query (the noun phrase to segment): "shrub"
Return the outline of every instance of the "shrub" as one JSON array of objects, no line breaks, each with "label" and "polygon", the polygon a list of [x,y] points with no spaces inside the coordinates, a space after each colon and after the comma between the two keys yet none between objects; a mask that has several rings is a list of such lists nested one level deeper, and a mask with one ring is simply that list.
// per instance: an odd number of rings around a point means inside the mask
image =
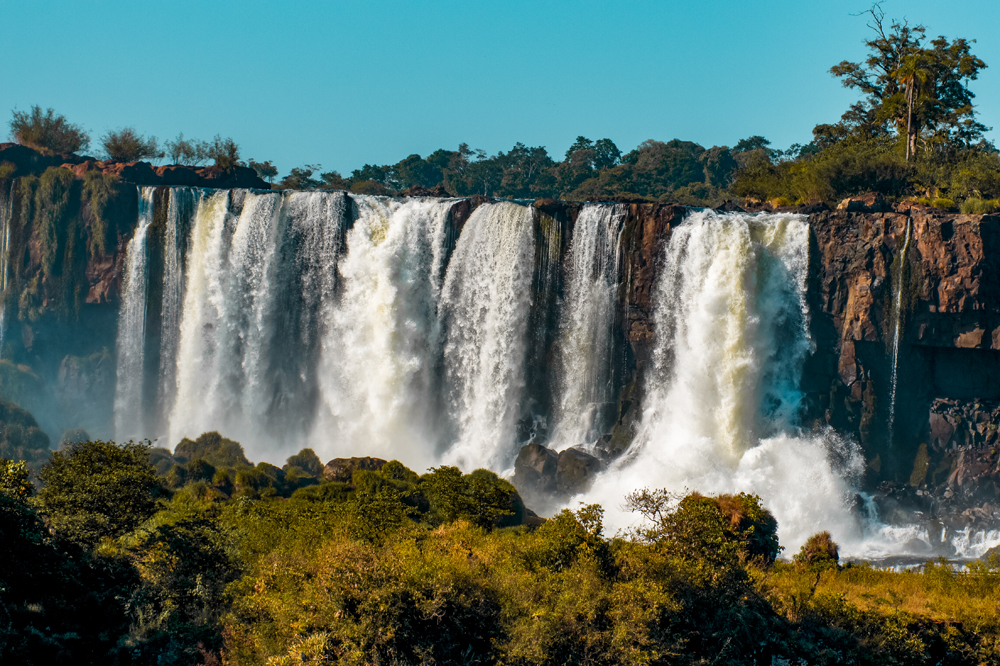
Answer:
[{"label": "shrub", "polygon": [[191,460],[202,459],[216,467],[247,467],[251,466],[245,455],[243,448],[239,443],[224,437],[216,431],[201,434],[196,440],[184,439],[175,447],[174,456],[180,461],[185,462]]},{"label": "shrub", "polygon": [[155,471],[149,464],[149,442],[118,444],[106,441],[90,441],[73,444],[64,451],[53,452],[50,462],[42,468],[38,475],[43,484],[38,496],[41,509],[50,518],[55,529],[69,539],[87,546],[93,546],[104,536],[115,537],[132,530],[155,512],[156,499],[161,487]]},{"label": "shrub", "polygon": [[11,162],[5,161],[0,163],[0,179],[12,177],[11,176],[15,173],[17,169],[16,165]]},{"label": "shrub", "polygon": [[973,197],[962,202],[960,210],[963,214],[971,215],[990,214],[1000,210],[1000,200],[996,199],[985,200]]},{"label": "shrub", "polygon": [[794,561],[808,565],[810,568],[820,570],[828,568],[836,568],[839,564],[839,550],[837,544],[833,541],[829,532],[824,531],[810,537],[795,556]]},{"label": "shrub", "polygon": [[314,451],[310,448],[305,448],[296,454],[286,459],[287,467],[297,467],[314,477],[321,478],[324,466]]},{"label": "shrub", "polygon": [[78,125],[69,123],[63,115],[56,114],[51,107],[44,112],[36,105],[31,107],[30,112],[14,111],[10,125],[11,135],[17,143],[22,144],[43,152],[56,153],[72,153],[86,149],[89,144],[89,135]]},{"label": "shrub", "polygon": [[30,471],[24,461],[14,461],[0,458],[0,493],[21,502],[27,500],[34,492],[34,485],[29,481]]},{"label": "shrub", "polygon": [[132,127],[127,127],[116,131],[109,131],[101,138],[101,144],[109,160],[117,162],[134,162],[145,159],[158,159],[164,157],[164,152],[159,149],[158,142],[155,136],[143,137]]}]

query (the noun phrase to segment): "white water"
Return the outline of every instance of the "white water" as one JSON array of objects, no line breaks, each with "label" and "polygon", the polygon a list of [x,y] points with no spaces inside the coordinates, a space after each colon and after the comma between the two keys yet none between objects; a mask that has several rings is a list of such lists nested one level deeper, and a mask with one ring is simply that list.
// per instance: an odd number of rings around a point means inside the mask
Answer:
[{"label": "white water", "polygon": [[891,362],[891,378],[889,408],[888,430],[890,446],[893,444],[893,435],[897,385],[899,345],[902,327],[902,300],[908,250],[911,241],[912,221],[907,217],[905,237],[904,243],[899,256],[899,267],[897,279],[897,287],[894,300],[894,329]]},{"label": "white water", "polygon": [[[9,276],[10,231],[13,209],[13,194],[10,190],[0,201],[0,356],[2,356],[4,337],[6,330],[6,307]],[[9,187],[13,189],[13,183]]]},{"label": "white water", "polygon": [[115,437],[121,441],[145,437],[143,393],[146,334],[147,295],[149,279],[148,264],[147,230],[153,219],[155,187],[141,187],[139,193],[139,221],[135,232],[126,249],[126,262],[120,310],[117,343],[117,374],[114,410],[115,418]]},{"label": "white water", "polygon": [[591,444],[602,435],[601,411],[617,400],[616,387],[612,384],[614,363],[612,337],[616,325],[624,206],[588,204],[581,211],[576,221],[567,259],[567,281],[565,301],[562,308],[558,346],[557,367],[559,398],[556,406],[555,426],[548,446],[556,450],[583,444]]},{"label": "white water", "polygon": [[184,187],[170,188],[164,239],[164,258],[161,311],[160,356],[158,396],[158,418],[167,423],[172,410],[177,389],[176,373],[180,326],[183,313],[184,293],[184,250],[193,217],[202,195],[200,191]]},{"label": "white water", "polygon": [[404,201],[356,195],[357,218],[347,236],[347,253],[338,265],[343,287],[338,303],[330,310],[323,344],[320,388],[326,412],[312,438],[316,447],[331,456],[368,455],[399,459],[421,471],[435,462],[439,436],[435,375],[443,342],[438,314],[442,274],[448,248],[447,224],[453,201],[412,199]]},{"label": "white water", "polygon": [[809,347],[805,285],[807,273],[808,225],[802,216],[699,213],[692,214],[671,236],[657,290],[655,320],[657,340],[640,432],[626,456],[597,481],[587,501],[602,501],[609,510],[610,521],[624,527],[634,520],[621,509],[621,495],[641,486],[708,493],[755,492],[778,519],[780,542],[792,552],[810,535],[822,529],[830,530],[847,551],[864,540],[862,524],[848,508],[857,495],[853,483],[864,467],[856,448],[831,434],[800,435],[795,427],[802,398],[797,382]]},{"label": "white water", "polygon": [[443,358],[447,413],[454,422],[453,444],[445,456],[446,461],[468,470],[485,467],[502,472],[512,465],[517,452],[516,426],[524,387],[524,367],[535,241],[532,209],[505,202],[483,205],[477,208],[466,223],[449,264],[443,289],[440,312],[447,335]]},{"label": "white water", "polygon": [[[248,452],[261,458],[300,444],[311,421],[310,405],[316,356],[308,353],[315,342],[316,301],[322,302],[327,291],[315,267],[334,272],[336,252],[342,233],[343,194],[337,193],[246,193],[239,217],[230,214],[229,192],[218,192],[199,201],[190,239],[186,267],[186,286],[176,368],[177,393],[170,420],[170,441],[217,429],[242,442]],[[303,332],[302,317],[310,320]]]}]

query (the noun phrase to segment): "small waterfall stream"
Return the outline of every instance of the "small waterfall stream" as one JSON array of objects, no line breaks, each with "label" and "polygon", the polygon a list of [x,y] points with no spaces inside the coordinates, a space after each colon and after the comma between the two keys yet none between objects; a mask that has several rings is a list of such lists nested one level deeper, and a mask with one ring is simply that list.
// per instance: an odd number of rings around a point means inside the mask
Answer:
[{"label": "small waterfall stream", "polygon": [[[9,264],[11,224],[13,216],[13,200],[12,191],[3,192],[0,201],[0,357],[2,357],[4,336],[6,331],[6,312],[7,292],[9,281]],[[13,189],[13,182],[10,186],[11,191]]]},{"label": "small waterfall stream", "polygon": [[559,397],[556,407],[555,426],[549,447],[559,450],[572,446],[592,443],[604,433],[607,419],[606,414],[617,400],[616,387],[612,384],[614,356],[613,332],[616,322],[620,269],[624,206],[588,204],[581,211],[577,219],[567,258],[567,284],[565,301],[562,308],[558,347],[557,367]]},{"label": "small waterfall stream", "polygon": [[902,308],[903,292],[906,279],[906,265],[912,230],[912,220],[907,218],[904,243],[899,256],[899,268],[895,277],[897,283],[894,295],[893,308],[894,324],[891,363],[891,377],[889,407],[888,430],[890,447],[893,443],[898,367],[899,347],[903,322]]},{"label": "small waterfall stream", "polygon": [[117,378],[114,410],[115,418],[115,436],[120,440],[146,437],[146,428],[143,398],[143,391],[148,281],[148,260],[147,231],[153,219],[155,187],[141,187],[139,191],[139,220],[134,234],[127,246],[117,343]]}]

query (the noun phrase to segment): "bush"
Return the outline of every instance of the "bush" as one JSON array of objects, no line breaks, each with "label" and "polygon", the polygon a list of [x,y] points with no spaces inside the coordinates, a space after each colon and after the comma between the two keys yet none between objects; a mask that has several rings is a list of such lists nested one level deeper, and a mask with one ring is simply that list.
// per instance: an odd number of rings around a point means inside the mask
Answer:
[{"label": "bush", "polygon": [[69,539],[91,547],[104,537],[115,537],[131,531],[154,513],[161,487],[155,471],[149,464],[149,444],[129,442],[121,445],[111,442],[98,440],[73,444],[64,451],[53,452],[50,462],[37,474],[44,485],[38,493],[39,505],[57,531]]},{"label": "bush", "polygon": [[224,437],[216,431],[201,434],[196,440],[184,439],[175,447],[174,456],[181,462],[200,459],[204,460],[217,468],[226,467],[248,467],[252,465],[246,457],[243,448],[239,443]]},{"label": "bush", "polygon": [[286,459],[286,471],[288,467],[297,467],[315,478],[321,478],[324,466],[319,458],[311,448],[305,448],[296,454]]},{"label": "bush", "polygon": [[962,202],[960,210],[962,214],[973,215],[990,214],[1000,210],[1000,200],[996,199],[985,200],[973,197]]},{"label": "bush", "polygon": [[837,544],[833,541],[829,532],[825,531],[811,536],[801,548],[794,558],[795,561],[807,565],[811,568],[820,570],[828,568],[836,568],[839,564],[839,550]]},{"label": "bush", "polygon": [[0,400],[0,458],[16,461],[24,461],[30,466],[37,469],[48,460],[50,453],[50,439],[40,428],[37,422],[31,414],[11,403]]},{"label": "bush", "polygon": [[44,112],[36,105],[28,112],[14,111],[10,125],[11,135],[17,143],[48,153],[72,153],[87,149],[90,140],[88,134],[78,125],[69,123],[65,117],[50,108]]},{"label": "bush", "polygon": [[164,157],[164,152],[159,149],[157,139],[153,136],[145,137],[141,135],[132,127],[127,127],[116,131],[109,131],[101,138],[101,144],[109,160],[116,162],[134,162],[146,159],[158,159]]}]

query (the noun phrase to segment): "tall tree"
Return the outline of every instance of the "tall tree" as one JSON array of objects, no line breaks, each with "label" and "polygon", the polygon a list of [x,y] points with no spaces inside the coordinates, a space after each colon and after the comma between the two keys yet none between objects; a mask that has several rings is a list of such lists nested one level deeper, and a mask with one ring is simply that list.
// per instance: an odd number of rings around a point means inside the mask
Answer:
[{"label": "tall tree", "polygon": [[893,21],[887,26],[881,3],[876,3],[866,13],[872,17],[868,25],[876,35],[865,42],[870,54],[863,62],[843,61],[830,69],[831,73],[842,79],[845,87],[857,89],[866,96],[859,105],[852,106],[837,126],[819,125],[814,132],[819,144],[858,131],[868,136],[891,130],[905,138],[907,157],[913,155],[921,139],[926,145],[959,143],[966,146],[980,139],[987,128],[976,120],[973,104],[974,95],[968,88],[968,82],[977,78],[980,71],[986,68],[985,62],[971,53],[971,41],[960,38],[950,41],[942,35],[925,45],[926,29],[923,25],[910,26],[906,21]]}]

